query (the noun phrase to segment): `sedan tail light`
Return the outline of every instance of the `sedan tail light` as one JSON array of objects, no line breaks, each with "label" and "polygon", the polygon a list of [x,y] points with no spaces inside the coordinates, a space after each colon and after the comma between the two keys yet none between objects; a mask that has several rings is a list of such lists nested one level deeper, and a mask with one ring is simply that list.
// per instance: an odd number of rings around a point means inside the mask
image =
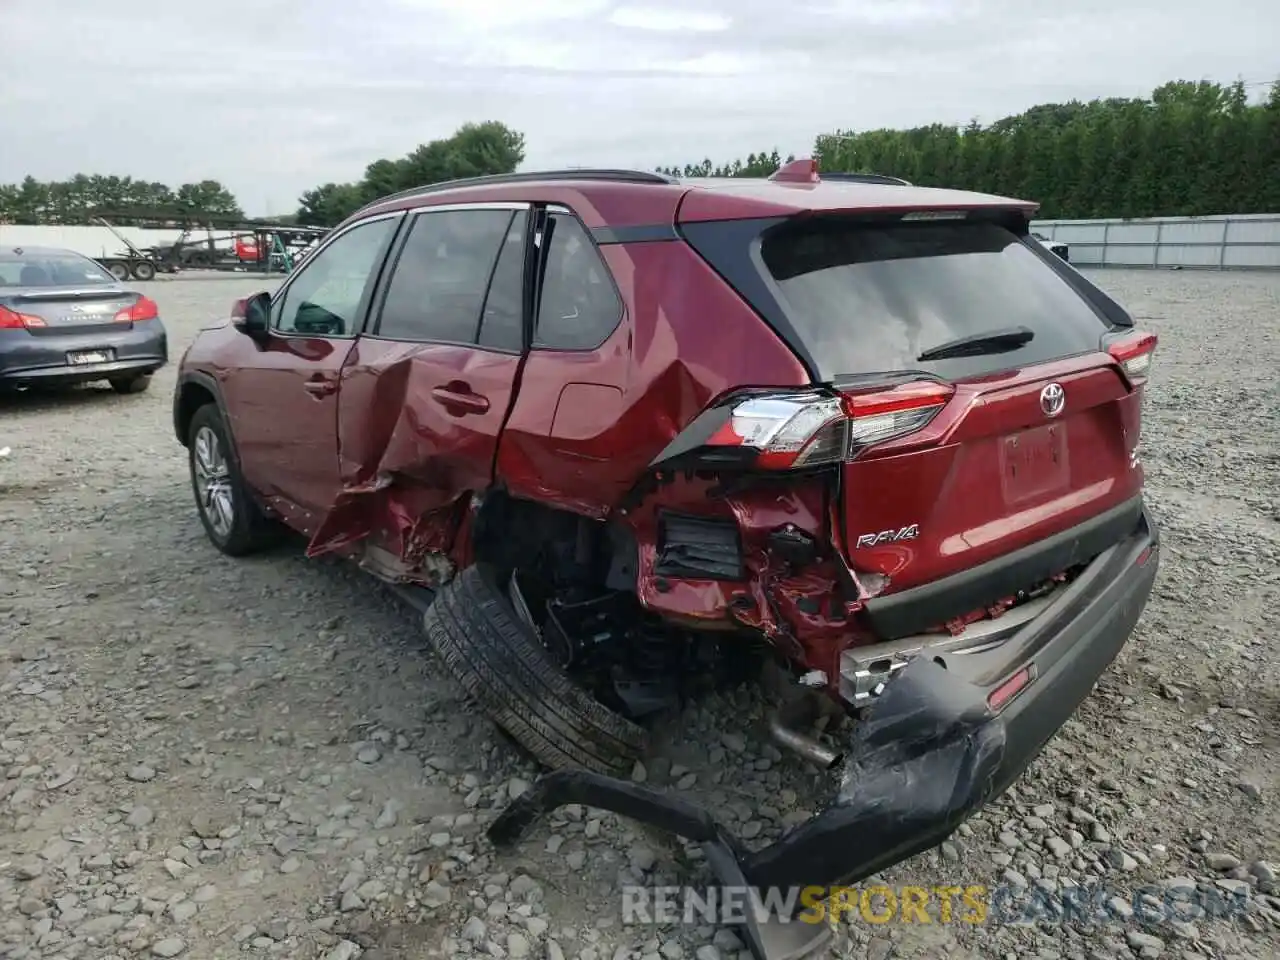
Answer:
[{"label": "sedan tail light", "polygon": [[25,329],[31,327],[46,327],[45,321],[39,317],[18,312],[0,305],[0,329]]},{"label": "sedan tail light", "polygon": [[114,322],[126,323],[157,319],[159,315],[157,302],[146,296],[139,296],[138,300],[132,305],[117,312],[114,317]]}]

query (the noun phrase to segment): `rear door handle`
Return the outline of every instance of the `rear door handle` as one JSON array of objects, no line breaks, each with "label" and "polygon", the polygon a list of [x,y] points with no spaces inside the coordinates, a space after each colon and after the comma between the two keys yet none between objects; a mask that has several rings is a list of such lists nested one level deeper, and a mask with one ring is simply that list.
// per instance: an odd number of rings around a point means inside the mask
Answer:
[{"label": "rear door handle", "polygon": [[432,389],[431,394],[433,398],[450,412],[459,415],[470,413],[482,414],[488,412],[490,405],[487,398],[471,391],[468,385],[455,382],[445,386],[439,386]]},{"label": "rear door handle", "polygon": [[333,394],[337,389],[337,382],[329,379],[312,379],[305,382],[304,387],[306,391],[319,398]]}]

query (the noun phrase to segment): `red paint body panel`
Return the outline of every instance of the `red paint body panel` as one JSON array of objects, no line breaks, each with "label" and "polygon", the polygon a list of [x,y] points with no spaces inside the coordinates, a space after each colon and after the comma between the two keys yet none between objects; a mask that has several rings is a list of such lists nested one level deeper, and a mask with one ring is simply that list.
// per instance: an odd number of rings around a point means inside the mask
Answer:
[{"label": "red paint body panel", "polygon": [[[602,253],[629,307],[617,330],[595,351],[531,351],[525,363],[519,393],[499,447],[498,473],[512,494],[599,518],[607,516],[665,446],[717,396],[745,385],[791,387],[808,383],[807,375],[791,351],[686,244],[665,242],[606,246]],[[589,408],[574,402],[589,398],[598,401]]]},{"label": "red paint body panel", "polygon": [[260,345],[229,325],[207,332],[200,340],[204,368],[219,379],[246,482],[267,497],[287,501],[287,511],[320,514],[337,498],[341,484],[337,465],[338,377],[354,340],[307,337],[274,337]]},{"label": "red paint body panel", "polygon": [[426,551],[449,551],[465,500],[491,486],[499,436],[511,403],[520,361],[519,356],[458,345],[407,343],[362,336],[343,369],[338,403],[337,450],[343,490],[310,545],[310,553],[326,552],[361,536],[372,527],[378,528],[378,539],[392,543],[402,558],[419,557]]},{"label": "red paint body panel", "polygon": [[[925,429],[896,441],[883,444],[843,467],[846,508],[845,540],[854,568],[890,577],[889,593],[944,577],[1025,546],[1131,499],[1142,488],[1142,469],[1129,464],[1141,394],[1130,392],[1116,364],[1104,353],[1039,365],[957,385],[954,398]],[[918,539],[857,549],[859,535],[915,525],[921,530]],[[1062,416],[1048,420],[1040,408],[1040,390],[1052,381],[1064,387],[1067,402]]]}]

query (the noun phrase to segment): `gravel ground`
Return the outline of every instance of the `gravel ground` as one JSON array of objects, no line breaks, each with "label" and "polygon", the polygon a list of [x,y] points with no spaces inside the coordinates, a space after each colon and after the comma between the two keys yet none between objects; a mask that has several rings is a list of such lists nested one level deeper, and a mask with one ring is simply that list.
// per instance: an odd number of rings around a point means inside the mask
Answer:
[{"label": "gravel ground", "polygon": [[[276,956],[333,960],[472,956],[668,960],[734,958],[740,947],[728,929],[622,925],[620,883],[706,882],[696,858],[678,843],[601,812],[567,807],[513,853],[494,854],[480,833],[491,814],[537,773],[436,671],[414,616],[360,574],[339,562],[305,561],[294,548],[236,563],[207,546],[191,503],[184,453],[171,436],[172,365],[139,397],[94,388],[0,403],[0,534],[0,958]],[[1107,916],[1040,923],[851,923],[837,933],[837,957],[1275,957],[1280,954],[1280,896],[1272,865],[1280,853],[1277,618],[1280,548],[1280,276],[1106,272],[1099,280],[1162,336],[1147,419],[1148,490],[1165,535],[1161,581],[1132,643],[1076,717],[1012,792],[940,847],[886,873],[887,885],[996,885],[1020,893],[1102,889]],[[693,709],[645,776],[711,801],[740,834],[764,843],[819,805],[822,782],[757,735],[763,706],[745,690]],[[178,280],[150,285],[169,325],[175,362],[199,326],[255,287],[251,280]],[[1153,909],[1168,891],[1217,897],[1217,911]]]}]

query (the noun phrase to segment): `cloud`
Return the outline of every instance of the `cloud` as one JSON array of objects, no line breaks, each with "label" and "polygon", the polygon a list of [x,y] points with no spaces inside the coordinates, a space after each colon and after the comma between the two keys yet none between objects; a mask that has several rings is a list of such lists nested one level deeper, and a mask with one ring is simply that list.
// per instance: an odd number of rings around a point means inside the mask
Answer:
[{"label": "cloud", "polygon": [[220,0],[217,5],[159,4],[145,0],[0,0],[0,32],[5,50],[0,71],[0,182],[111,172],[173,183],[214,177],[227,184],[251,213],[286,212],[302,191],[323,181],[356,179],[371,160],[398,156],[469,121],[499,119],[527,135],[527,166],[646,166],[711,158],[723,161],[765,148],[806,154],[818,134],[831,131],[996,118],[1041,102],[1145,94],[1167,79],[1272,80],[1280,5],[1259,0],[1125,0],[1075,0],[1068,4],[968,0],[706,0],[695,7],[676,0],[369,0]]},{"label": "cloud", "polygon": [[728,15],[688,10],[667,9],[655,7],[635,7],[626,6],[613,9],[607,21],[615,26],[624,28],[672,33],[677,32],[717,32],[729,29],[733,21]]}]

